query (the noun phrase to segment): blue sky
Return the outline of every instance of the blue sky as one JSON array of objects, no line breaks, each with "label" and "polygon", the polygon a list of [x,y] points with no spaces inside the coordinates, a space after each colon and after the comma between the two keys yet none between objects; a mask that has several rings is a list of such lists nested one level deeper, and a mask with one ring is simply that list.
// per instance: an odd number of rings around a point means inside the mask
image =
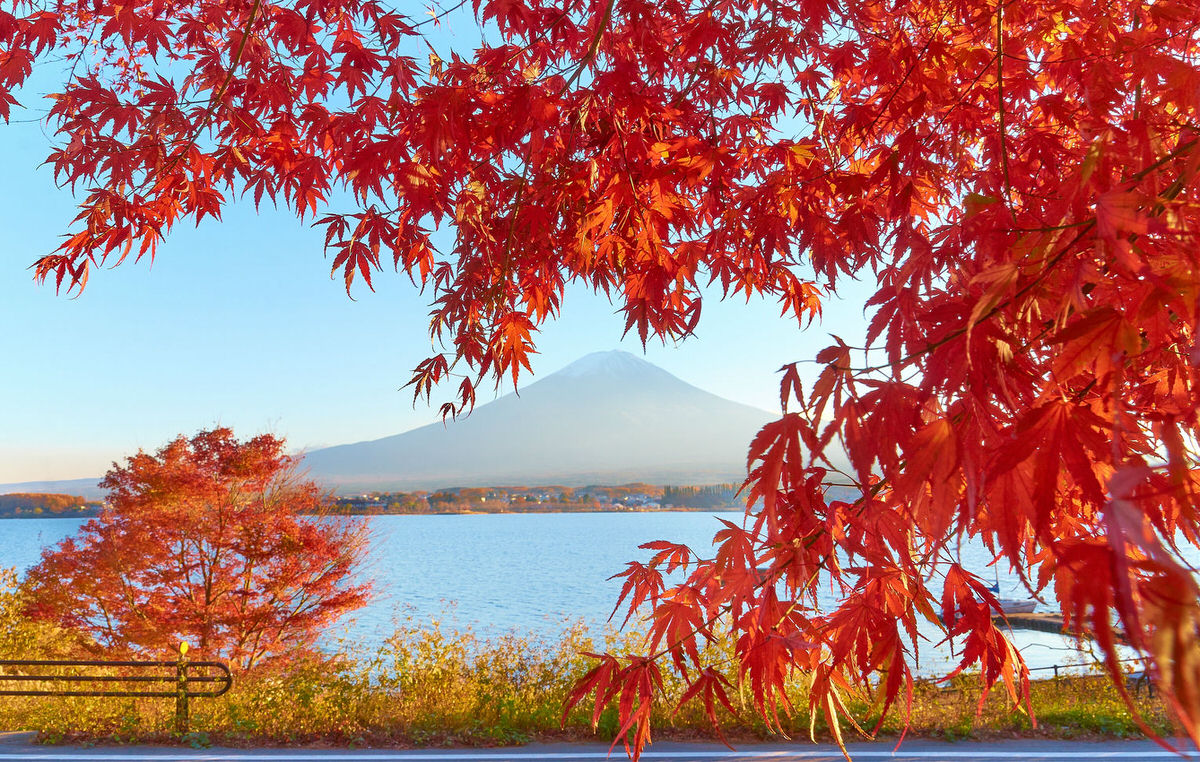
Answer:
[{"label": "blue sky", "polygon": [[[0,483],[98,476],[116,459],[215,424],[230,425],[241,437],[263,432],[286,436],[292,448],[308,448],[387,436],[436,420],[436,407],[413,406],[411,393],[400,389],[417,362],[430,354],[426,300],[404,277],[387,272],[376,280],[376,293],[356,288],[356,302],[347,298],[340,278],[331,279],[319,232],[283,213],[245,203],[227,208],[224,222],[178,227],[161,248],[152,267],[148,261],[95,272],[86,291],[74,300],[33,282],[29,264],[54,248],[75,213],[71,193],[55,188],[49,169],[38,167],[51,145],[39,124],[26,122],[0,127],[0,227],[5,232],[0,263]],[[677,346],[652,343],[643,356],[683,379],[718,395],[770,410],[777,409],[777,368],[785,362],[811,358],[836,332],[849,340],[862,334],[864,288],[843,289],[844,299],[827,303],[825,319],[805,332],[781,317],[773,303],[707,300],[697,336]],[[621,341],[623,321],[606,299],[577,288],[567,294],[563,316],[540,335],[532,382],[593,351],[617,348],[643,354],[636,336]]]}]

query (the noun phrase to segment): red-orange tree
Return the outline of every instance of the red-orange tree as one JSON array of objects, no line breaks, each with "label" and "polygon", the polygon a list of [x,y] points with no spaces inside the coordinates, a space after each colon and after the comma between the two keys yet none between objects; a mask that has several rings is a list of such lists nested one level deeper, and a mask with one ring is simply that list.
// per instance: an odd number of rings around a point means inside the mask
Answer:
[{"label": "red-orange tree", "polygon": [[[1197,200],[1200,8],[1194,0],[886,0],[880,3],[771,0],[483,0],[439,20],[460,30],[477,20],[480,43],[451,50],[424,11],[413,15],[376,0],[17,0],[0,18],[0,103],[9,103],[39,56],[76,57],[46,117],[58,141],[49,158],[60,180],[83,194],[75,231],[36,267],[38,276],[81,289],[93,264],[146,255],[176,221],[216,216],[233,196],[270,199],[318,222],[348,289],[389,262],[430,291],[433,335],[447,351],[422,362],[412,379],[420,395],[458,370],[464,376],[447,414],[472,405],[474,384],[527,369],[534,330],[557,313],[566,282],[581,282],[610,295],[642,338],[688,336],[701,316],[700,283],[713,281],[728,295],[766,295],[800,323],[818,313],[820,293],[852,275],[878,282],[864,351],[839,343],[818,354],[816,383],[802,389],[798,367],[784,369],[783,416],[750,445],[748,494],[764,506],[744,527],[728,526],[714,559],[679,548],[629,572],[631,600],[653,603],[655,623],[642,656],[604,658],[586,687],[618,702],[640,745],[648,738],[648,707],[663,660],[688,673],[695,697],[719,701],[723,689],[694,646],[723,627],[736,634],[741,674],[768,717],[779,707],[781,682],[794,669],[813,673],[810,709],[837,722],[845,689],[878,689],[890,702],[906,693],[918,618],[941,622],[990,685],[1002,679],[1019,696],[1027,673],[990,616],[996,604],[977,578],[955,565],[949,550],[960,536],[978,536],[1039,589],[1052,584],[1069,627],[1094,634],[1111,658],[1116,618],[1134,647],[1154,656],[1154,676],[1189,733],[1200,737],[1200,607],[1178,545],[1197,543]],[[822,491],[834,442],[848,453],[857,500],[828,500]],[[834,612],[815,610],[818,570],[829,571],[844,600]],[[687,583],[663,590],[661,567],[687,563]],[[454,233],[444,250],[431,235],[440,226]]]},{"label": "red-orange tree", "polygon": [[44,552],[42,559],[25,577],[29,616],[88,634],[105,653],[170,656],[182,640],[190,643],[198,657],[228,660],[235,668],[248,669],[266,660],[287,660],[311,653],[320,630],[367,601],[368,587],[354,582],[353,574],[365,551],[365,524],[322,516],[326,498],[315,483],[298,480],[282,440],[266,434],[240,443],[226,427],[175,439],[153,455],[140,452],[109,471],[101,485],[108,490],[107,504],[100,516],[84,525],[79,534]]}]

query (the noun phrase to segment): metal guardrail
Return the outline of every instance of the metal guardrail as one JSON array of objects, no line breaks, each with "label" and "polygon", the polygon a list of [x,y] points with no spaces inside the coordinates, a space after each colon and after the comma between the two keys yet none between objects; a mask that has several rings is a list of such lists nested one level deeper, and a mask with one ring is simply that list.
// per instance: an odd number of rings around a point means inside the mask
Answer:
[{"label": "metal guardrail", "polygon": [[[1103,667],[1105,663],[1098,661],[1093,662],[1084,662],[1036,667],[1027,668],[1029,672],[1052,670],[1054,677],[1059,677],[1059,669],[1063,670],[1083,668],[1088,668]],[[1137,663],[1145,665],[1148,660],[1142,657],[1136,657],[1132,658],[1118,660],[1117,664]]]},{"label": "metal guardrail", "polygon": [[[1118,660],[1117,664],[1141,664],[1142,670],[1130,673],[1126,683],[1132,684],[1135,694],[1140,693],[1142,686],[1146,688],[1150,696],[1154,696],[1154,685],[1149,672],[1149,659],[1142,657],[1135,657],[1131,658]],[[1055,678],[1060,676],[1059,670],[1100,667],[1104,666],[1102,662],[1088,663],[1064,664],[1029,668],[1029,672],[1052,670]]]},{"label": "metal guardrail", "polygon": [[[1131,671],[1126,678],[1126,685],[1132,686],[1135,695],[1139,694],[1143,687],[1147,689],[1149,696],[1153,697],[1155,689],[1149,670],[1149,660],[1144,657],[1133,657],[1133,658],[1118,660],[1118,664],[1139,664],[1143,667],[1137,671]],[[1072,670],[1103,668],[1105,663],[1099,661],[1052,665],[1028,668],[1028,672],[1053,671],[1053,678],[1066,677],[1086,677],[1091,675],[1067,671]],[[962,689],[951,684],[940,688],[944,691],[955,692]],[[929,680],[922,681],[934,685],[945,683],[944,679]],[[1108,672],[1098,671],[1093,676],[1106,676]]]},{"label": "metal guardrail", "polygon": [[[175,698],[175,731],[180,734],[187,733],[189,724],[189,699],[194,698],[214,698],[225,694],[232,686],[232,675],[226,664],[212,661],[190,662],[187,658],[188,645],[184,642],[180,647],[180,658],[175,661],[50,660],[0,660],[0,696],[50,696]],[[63,674],[62,670],[79,670],[89,668],[128,669],[154,673],[150,674]],[[44,687],[8,688],[9,683],[22,684],[45,683],[65,683],[71,686],[61,689]],[[156,686],[164,684],[174,687],[155,690]],[[195,674],[192,670],[211,671],[207,674]],[[92,688],[93,684],[115,687]],[[213,686],[206,690],[192,687]]]}]

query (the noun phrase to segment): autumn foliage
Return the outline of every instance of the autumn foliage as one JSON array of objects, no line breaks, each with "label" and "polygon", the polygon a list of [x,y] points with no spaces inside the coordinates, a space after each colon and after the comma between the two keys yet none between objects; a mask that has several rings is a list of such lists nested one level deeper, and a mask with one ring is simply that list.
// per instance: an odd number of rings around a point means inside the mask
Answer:
[{"label": "autumn foliage", "polygon": [[80,496],[52,493],[8,493],[0,496],[0,516],[10,516],[24,514],[40,514],[45,513],[53,515],[72,514],[99,509],[99,503]]},{"label": "autumn foliage", "polygon": [[[59,180],[81,194],[80,216],[61,248],[36,262],[38,277],[81,289],[95,265],[150,255],[173,223],[214,216],[239,195],[283,205],[324,229],[333,267],[349,288],[390,264],[425,288],[433,303],[431,333],[447,350],[421,363],[412,380],[418,396],[463,373],[450,415],[473,405],[475,384],[528,370],[536,327],[557,315],[568,281],[609,294],[642,340],[689,336],[700,319],[705,282],[731,297],[766,296],[800,324],[819,315],[819,297],[853,276],[876,283],[865,346],[834,345],[783,370],[780,417],[750,443],[746,496],[761,509],[723,530],[713,557],[663,543],[652,562],[627,569],[626,601],[653,606],[653,628],[641,654],[604,656],[572,700],[616,701],[637,750],[649,737],[649,708],[664,668],[687,673],[693,699],[717,706],[730,690],[699,657],[698,643],[725,629],[734,635],[741,680],[765,717],[790,709],[779,686],[797,669],[813,677],[807,710],[838,728],[848,692],[877,693],[882,705],[906,704],[921,619],[962,645],[963,663],[1019,700],[1028,674],[993,619],[997,601],[952,554],[959,538],[979,537],[1037,593],[1053,590],[1068,628],[1094,636],[1112,661],[1118,626],[1133,647],[1153,657],[1153,675],[1188,734],[1200,740],[1200,601],[1181,549],[1197,544],[1198,199],[1200,82],[1196,0],[1041,0],[1018,3],[948,0],[839,3],[832,0],[474,0],[469,9],[402,12],[376,0],[114,0],[18,2],[0,12],[0,109],[7,116],[37,59],[65,55],[73,61],[45,116],[56,142],[48,158]],[[815,608],[817,584],[833,586],[843,601],[832,611]],[[824,484],[850,484],[854,500],[831,499]],[[665,588],[663,571],[684,569],[686,581]],[[452,230],[451,245],[437,246],[437,229]],[[852,468],[834,471],[841,450]]]},{"label": "autumn foliage", "polygon": [[328,500],[315,484],[298,479],[282,440],[266,434],[240,443],[229,429],[220,428],[172,441],[153,454],[140,452],[109,471],[101,485],[109,491],[102,515],[84,525],[79,534],[46,551],[25,579],[26,615],[91,636],[96,648],[106,654],[171,657],[181,641],[189,642],[198,658],[221,659],[242,670],[270,660],[287,660],[310,654],[320,630],[367,601],[368,588],[352,576],[365,551],[365,524],[319,516]]}]

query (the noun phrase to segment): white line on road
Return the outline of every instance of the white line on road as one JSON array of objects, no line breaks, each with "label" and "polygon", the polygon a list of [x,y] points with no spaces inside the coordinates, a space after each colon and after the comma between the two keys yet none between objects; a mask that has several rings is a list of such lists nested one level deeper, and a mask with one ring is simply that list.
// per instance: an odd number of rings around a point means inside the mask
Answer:
[{"label": "white line on road", "polygon": [[[241,752],[227,753],[209,751],[149,753],[145,752],[127,753],[115,749],[106,753],[93,751],[67,752],[61,751],[0,753],[0,760],[24,760],[49,762],[55,760],[153,760],[157,762],[263,762],[286,761],[413,762],[475,760],[501,762],[505,760],[596,760],[611,759],[618,762],[626,755],[618,750],[610,756],[602,752],[492,752],[465,753],[348,752],[333,750],[323,753],[308,751],[292,753],[275,751],[257,754]],[[935,760],[940,759],[1018,759],[1022,760],[1055,759],[1139,760],[1150,759],[1200,759],[1200,752],[1170,752],[1162,749],[1065,751],[1039,750],[1035,748],[1016,751],[1003,751],[980,748],[973,750],[902,749],[898,751],[861,749],[850,751],[853,759]],[[836,750],[773,751],[709,751],[643,752],[642,759],[686,760],[693,759],[791,759],[806,760],[843,758]]]}]

